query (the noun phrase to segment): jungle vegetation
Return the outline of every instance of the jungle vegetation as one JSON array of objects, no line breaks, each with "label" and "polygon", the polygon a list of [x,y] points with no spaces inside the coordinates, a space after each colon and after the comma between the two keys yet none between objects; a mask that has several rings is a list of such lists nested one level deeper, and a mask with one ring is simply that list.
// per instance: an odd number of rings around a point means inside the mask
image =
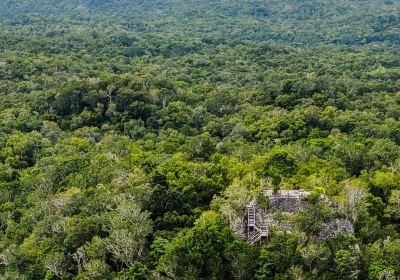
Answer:
[{"label": "jungle vegetation", "polygon": [[[299,279],[398,279],[400,272],[400,2],[396,0],[281,0],[58,0],[0,0],[0,278],[5,280],[62,279],[126,280],[131,279]],[[323,205],[316,200],[310,209],[295,216],[295,229],[290,232],[274,232],[265,244],[250,244],[234,235],[230,227],[231,217],[242,214],[248,201],[267,189],[303,189],[326,193],[335,205]],[[342,217],[351,221],[355,229],[354,235],[341,235],[322,241],[316,237],[321,224],[332,217]]]}]

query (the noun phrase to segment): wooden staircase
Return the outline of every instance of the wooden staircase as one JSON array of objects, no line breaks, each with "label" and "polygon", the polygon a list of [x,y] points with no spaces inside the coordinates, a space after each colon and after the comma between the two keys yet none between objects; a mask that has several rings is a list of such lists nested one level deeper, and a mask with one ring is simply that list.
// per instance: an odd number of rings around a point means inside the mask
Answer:
[{"label": "wooden staircase", "polygon": [[269,225],[267,224],[260,224],[257,222],[256,213],[256,209],[254,205],[249,205],[251,206],[247,206],[247,241],[252,244],[257,243],[255,242],[261,241],[262,238],[268,238]]},{"label": "wooden staircase", "polygon": [[255,206],[253,205],[249,206],[247,206],[247,216],[248,220],[247,225],[249,227],[253,227],[255,226],[256,216]]}]

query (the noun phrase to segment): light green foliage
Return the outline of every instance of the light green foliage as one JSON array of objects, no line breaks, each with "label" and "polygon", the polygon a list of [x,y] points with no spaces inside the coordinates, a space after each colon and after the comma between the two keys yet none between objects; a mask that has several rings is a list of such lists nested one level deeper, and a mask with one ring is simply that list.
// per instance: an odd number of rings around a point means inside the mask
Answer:
[{"label": "light green foliage", "polygon": [[[134,1],[88,0],[2,0],[0,10],[0,279],[21,280],[52,279],[220,279],[392,279],[399,277],[400,96],[399,0],[284,1],[264,0],[219,1],[173,0]],[[309,208],[289,218],[294,223],[290,234],[272,230],[267,243],[250,245],[235,234],[242,233],[246,206],[253,199],[266,210],[270,205],[264,195],[265,189],[304,189],[312,191]],[[354,225],[354,236],[343,234],[321,241],[319,231],[329,219],[347,219]],[[318,198],[325,193],[332,202],[323,205]]]},{"label": "light green foliage", "polygon": [[312,192],[306,199],[312,203],[314,203],[314,204],[320,201],[321,200],[321,196],[325,195],[326,190],[322,187],[314,187],[313,191]]},{"label": "light green foliage", "polygon": [[387,211],[394,219],[399,220],[400,218],[400,190],[393,190],[391,194],[389,199],[387,208],[386,209]]}]

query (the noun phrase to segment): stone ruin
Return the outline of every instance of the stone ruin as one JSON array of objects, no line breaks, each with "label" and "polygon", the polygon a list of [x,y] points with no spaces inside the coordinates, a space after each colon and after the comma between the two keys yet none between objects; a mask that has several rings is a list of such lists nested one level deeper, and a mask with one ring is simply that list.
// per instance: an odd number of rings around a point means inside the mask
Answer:
[{"label": "stone ruin", "polygon": [[341,233],[354,234],[354,230],[353,226],[349,220],[343,219],[334,219],[322,225],[322,229],[319,234],[319,240],[323,240],[334,237]]},{"label": "stone ruin", "polygon": [[[283,217],[290,217],[296,213],[301,212],[305,209],[310,206],[309,202],[304,199],[312,193],[310,191],[302,190],[280,190],[276,191],[270,190],[266,190],[265,195],[269,202],[266,208],[259,207],[254,199],[250,202],[246,208],[246,225],[238,226],[234,229],[238,236],[246,238],[249,243],[255,243],[268,238],[271,229],[274,228],[285,231],[291,231],[293,225]],[[340,233],[347,233],[351,234],[354,232],[352,224],[348,220],[340,219],[335,219],[328,222],[323,225],[319,237],[321,240],[336,236]],[[320,198],[321,202],[326,203],[331,203],[331,202],[326,195],[321,195]]]}]

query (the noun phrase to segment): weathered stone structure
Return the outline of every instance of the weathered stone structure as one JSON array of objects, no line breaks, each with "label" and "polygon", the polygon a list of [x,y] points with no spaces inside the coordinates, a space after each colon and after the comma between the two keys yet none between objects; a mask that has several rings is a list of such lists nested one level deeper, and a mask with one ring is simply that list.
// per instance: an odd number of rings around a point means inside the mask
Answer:
[{"label": "weathered stone structure", "polygon": [[[268,201],[268,206],[263,208],[258,206],[255,200],[252,200],[246,208],[246,225],[244,230],[244,234],[239,234],[245,236],[248,242],[253,243],[261,241],[263,239],[268,239],[272,227],[281,229],[279,230],[290,231],[292,228],[292,224],[283,217],[288,217],[296,213],[301,212],[311,205],[304,199],[312,193],[305,190],[279,190],[275,192],[272,190],[266,190],[265,195]],[[336,219],[323,225],[323,228],[320,235],[320,239],[328,238],[336,235],[342,232],[353,233],[353,227],[349,221],[341,219]],[[321,195],[320,198],[321,202],[331,203],[326,195]]]},{"label": "weathered stone structure", "polygon": [[353,226],[349,220],[343,219],[334,219],[330,221],[324,224],[323,223],[322,229],[319,234],[319,239],[322,240],[328,239],[338,235],[339,234],[343,233],[352,234],[354,233],[354,229]]}]

